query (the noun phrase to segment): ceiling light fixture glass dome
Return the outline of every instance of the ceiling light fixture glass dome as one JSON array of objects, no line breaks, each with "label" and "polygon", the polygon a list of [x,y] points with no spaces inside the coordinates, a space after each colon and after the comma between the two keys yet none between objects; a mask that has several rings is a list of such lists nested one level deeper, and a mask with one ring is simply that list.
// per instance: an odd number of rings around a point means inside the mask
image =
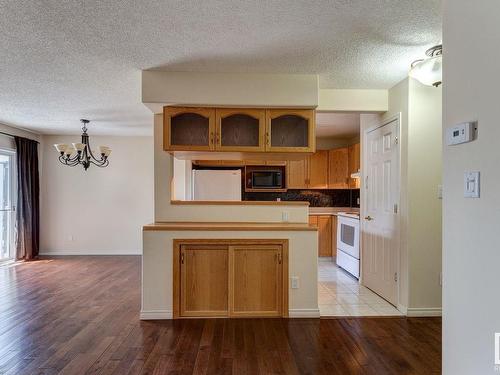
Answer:
[{"label": "ceiling light fixture glass dome", "polygon": [[416,79],[424,85],[437,87],[442,84],[442,44],[430,48],[426,52],[427,58],[414,61],[411,65],[409,76]]}]

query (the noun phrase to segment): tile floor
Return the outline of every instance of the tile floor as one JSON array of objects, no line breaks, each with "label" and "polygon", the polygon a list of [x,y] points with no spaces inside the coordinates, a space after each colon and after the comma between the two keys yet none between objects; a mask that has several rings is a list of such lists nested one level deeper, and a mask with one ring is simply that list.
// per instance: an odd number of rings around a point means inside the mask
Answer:
[{"label": "tile floor", "polygon": [[321,317],[336,316],[399,316],[403,315],[392,305],[367,288],[360,285],[356,279],[340,268],[332,261],[319,260],[319,280],[318,291],[320,313]]}]

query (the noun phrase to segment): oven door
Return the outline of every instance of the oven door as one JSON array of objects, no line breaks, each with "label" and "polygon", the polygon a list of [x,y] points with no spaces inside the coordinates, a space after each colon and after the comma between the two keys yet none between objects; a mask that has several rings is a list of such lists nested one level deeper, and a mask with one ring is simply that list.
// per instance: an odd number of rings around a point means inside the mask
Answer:
[{"label": "oven door", "polygon": [[337,248],[347,254],[359,260],[359,220],[343,216],[339,216],[338,219],[337,244]]}]

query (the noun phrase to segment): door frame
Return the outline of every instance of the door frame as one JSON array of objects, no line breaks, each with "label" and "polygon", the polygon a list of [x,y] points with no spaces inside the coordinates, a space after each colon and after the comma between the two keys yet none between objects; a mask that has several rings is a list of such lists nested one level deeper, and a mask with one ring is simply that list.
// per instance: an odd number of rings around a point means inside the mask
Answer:
[{"label": "door frame", "polygon": [[[360,225],[360,258],[364,257],[363,250],[363,240],[366,230],[366,226],[364,218],[366,214],[367,191],[366,186],[366,180],[367,176],[366,167],[368,164],[367,141],[369,133],[385,126],[395,121],[396,123],[398,138],[397,148],[398,152],[398,190],[397,194],[398,214],[398,220],[395,221],[396,227],[396,242],[398,246],[396,253],[396,270],[397,274],[396,291],[397,297],[396,302],[396,306],[398,310],[406,314],[406,309],[401,303],[401,281],[402,277],[401,256],[402,249],[401,230],[403,218],[401,214],[401,204],[402,198],[401,194],[402,178],[402,172],[401,123],[401,114],[400,112],[395,115],[383,120],[378,124],[369,127],[363,131],[363,139],[361,145],[361,158],[362,162],[361,169],[361,175],[362,179],[361,186]],[[364,285],[363,280],[363,263],[361,260],[360,265],[360,276],[359,281],[361,285]],[[406,271],[404,277],[407,278]]]},{"label": "door frame", "polygon": [[7,154],[11,157],[10,164],[10,172],[9,170],[10,178],[10,185],[9,183],[11,206],[10,216],[9,239],[9,258],[0,259],[0,263],[4,263],[14,261],[16,257],[15,255],[16,241],[16,221],[17,199],[17,172],[16,150],[11,149],[7,148],[0,148],[0,153]]},{"label": "door frame", "polygon": [[[282,273],[281,271],[282,283],[281,317],[286,319],[289,315],[289,295],[290,291],[289,284],[289,239],[213,239],[188,239],[173,239],[172,270],[173,279],[172,292],[173,319],[183,319],[191,317],[181,316],[180,309],[181,287],[181,251],[182,245],[212,245],[227,246],[229,251],[229,246],[250,245],[279,245],[282,249]],[[230,316],[230,307],[228,304],[228,315],[223,318],[250,317],[248,316]],[[230,297],[228,293],[228,303]]]}]

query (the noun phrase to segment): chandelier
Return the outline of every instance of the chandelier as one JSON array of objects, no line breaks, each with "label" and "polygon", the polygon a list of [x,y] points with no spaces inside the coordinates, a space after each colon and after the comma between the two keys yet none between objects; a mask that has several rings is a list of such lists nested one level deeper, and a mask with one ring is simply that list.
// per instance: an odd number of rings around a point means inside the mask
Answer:
[{"label": "chandelier", "polygon": [[426,52],[426,58],[414,61],[411,65],[411,69],[409,73],[409,76],[416,79],[425,85],[438,87],[442,82],[442,44],[429,48]]},{"label": "chandelier", "polygon": [[99,146],[100,158],[96,158],[93,154],[90,146],[89,137],[87,133],[87,125],[90,121],[86,119],[81,119],[82,127],[82,138],[81,143],[72,143],[72,145],[64,144],[55,144],[54,146],[59,153],[59,161],[63,164],[73,167],[80,164],[83,166],[84,170],[86,170],[93,164],[99,167],[105,167],[109,165],[108,157],[112,150],[106,146]]}]

